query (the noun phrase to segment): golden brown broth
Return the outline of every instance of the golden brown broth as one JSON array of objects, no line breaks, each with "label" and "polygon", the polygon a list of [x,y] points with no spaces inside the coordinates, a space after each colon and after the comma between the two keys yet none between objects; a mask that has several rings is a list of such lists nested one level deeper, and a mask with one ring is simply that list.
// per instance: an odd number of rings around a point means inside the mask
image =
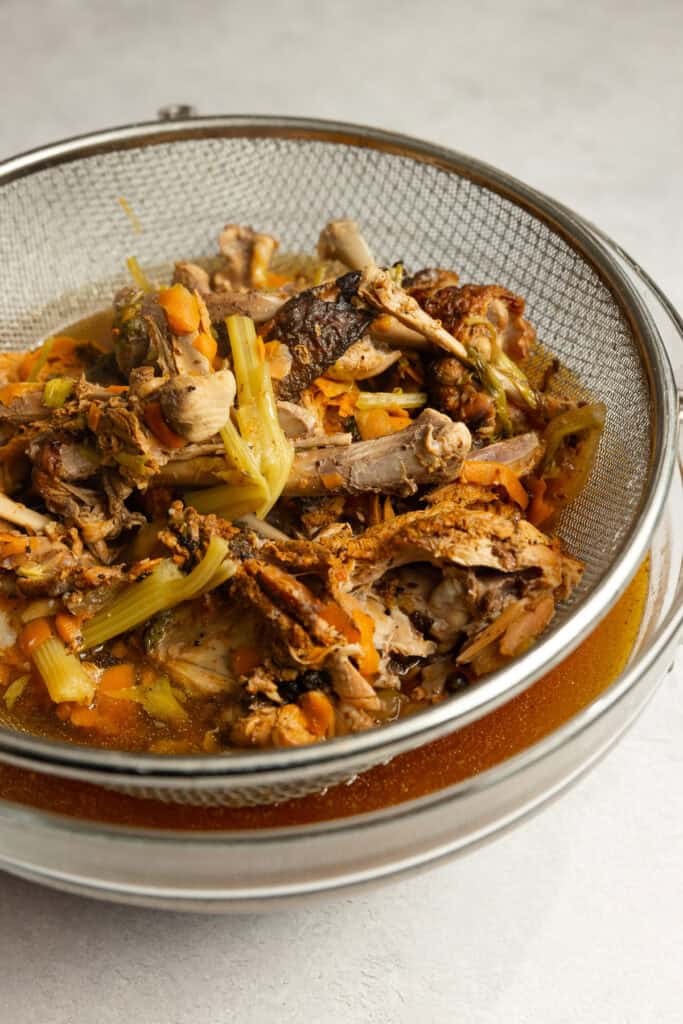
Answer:
[{"label": "golden brown broth", "polygon": [[453,734],[405,754],[360,776],[351,786],[339,785],[322,794],[270,806],[237,809],[185,807],[128,797],[75,781],[52,778],[0,764],[0,798],[71,816],[110,823],[142,827],[190,830],[224,830],[278,827],[312,823],[367,812],[421,796],[475,775],[510,757],[549,734],[598,697],[621,673],[633,648],[640,627],[648,589],[648,563],[644,564],[622,598],[577,650],[533,686],[491,714]]}]

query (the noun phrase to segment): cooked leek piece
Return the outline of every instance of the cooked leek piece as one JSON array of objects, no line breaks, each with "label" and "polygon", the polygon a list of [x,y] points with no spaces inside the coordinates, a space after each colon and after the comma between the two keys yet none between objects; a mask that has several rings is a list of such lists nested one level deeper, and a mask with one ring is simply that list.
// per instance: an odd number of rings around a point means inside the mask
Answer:
[{"label": "cooked leek piece", "polygon": [[5,691],[3,697],[7,709],[11,711],[17,701],[23,693],[30,679],[29,675],[23,675],[12,682]]},{"label": "cooked leek piece", "polygon": [[237,420],[243,440],[249,444],[257,460],[260,471],[267,484],[268,493],[263,506],[249,511],[255,511],[262,519],[279,498],[289,475],[294,455],[292,445],[287,441],[279,422],[271,378],[262,343],[257,337],[253,320],[248,317],[233,315],[226,319],[237,386],[238,399]]},{"label": "cooked leek piece", "polygon": [[63,406],[71,394],[75,382],[69,378],[61,378],[57,377],[47,381],[44,387],[42,400],[44,405],[49,408],[55,409],[63,407]]},{"label": "cooked leek piece", "polygon": [[568,410],[555,416],[548,424],[543,434],[543,439],[545,446],[545,453],[540,471],[540,475],[547,475],[552,469],[558,449],[567,437],[587,431],[595,431],[598,438],[604,427],[606,416],[606,406],[602,403],[595,403]]},{"label": "cooked leek piece", "polygon": [[[518,398],[523,404],[532,409],[536,409],[538,405],[538,397],[531,385],[526,375],[516,363],[505,353],[500,342],[497,329],[492,322],[485,317],[477,316],[468,316],[462,324],[466,327],[482,327],[488,332],[491,342],[491,358],[487,364],[478,353],[480,365],[475,367],[482,382],[487,388],[491,388],[482,374],[481,369],[490,382],[492,378],[509,396]],[[468,353],[472,358],[472,351]]]},{"label": "cooked leek piece", "polygon": [[471,346],[467,351],[472,365],[484,387],[490,395],[493,401],[502,432],[507,437],[511,436],[513,432],[505,390],[498,378],[494,373],[490,364]]},{"label": "cooked leek piece", "polygon": [[188,715],[176,695],[177,691],[173,689],[167,676],[160,676],[149,686],[144,686],[137,688],[138,694],[136,698],[150,717],[166,722],[171,722],[175,723],[187,719]]},{"label": "cooked leek piece", "polygon": [[510,397],[515,396],[521,403],[531,409],[538,408],[538,398],[527,377],[517,364],[501,349],[490,366],[490,371]]},{"label": "cooked leek piece", "polygon": [[403,392],[399,391],[390,393],[361,391],[356,402],[356,408],[363,410],[378,408],[392,408],[415,409],[424,406],[427,402],[427,394],[423,392]]},{"label": "cooked leek piece", "polygon": [[197,566],[185,577],[170,559],[162,561],[144,581],[131,584],[85,624],[82,631],[85,649],[98,646],[115,637],[134,628],[151,618],[157,613],[194,598],[210,584],[223,566],[230,576],[237,566],[227,558],[228,546],[224,539],[213,536],[210,541],[204,556]]},{"label": "cooked leek piece", "polygon": [[252,511],[263,501],[264,491],[255,484],[236,485],[232,484],[227,484],[184,493],[184,500],[202,514],[220,514],[224,519],[232,520]]},{"label": "cooked leek piece", "polygon": [[56,636],[52,636],[34,649],[31,653],[35,665],[45,684],[51,699],[54,703],[71,702],[87,705],[92,702],[95,692],[95,682],[87,673],[77,656],[68,652],[60,639]]}]

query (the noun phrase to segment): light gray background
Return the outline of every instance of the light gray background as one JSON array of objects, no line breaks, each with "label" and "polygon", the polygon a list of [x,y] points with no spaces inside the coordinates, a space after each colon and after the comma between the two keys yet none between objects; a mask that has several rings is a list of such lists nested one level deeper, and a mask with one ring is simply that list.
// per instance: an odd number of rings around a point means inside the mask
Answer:
[{"label": "light gray background", "polygon": [[[272,917],[204,918],[112,907],[49,892],[0,874],[0,1020],[18,1024],[222,1024],[226,1022],[466,1022],[470,1024],[673,1024],[683,1019],[683,711],[680,663],[619,749],[569,795],[519,830],[466,859],[381,891]],[[70,134],[151,117],[164,102],[194,102],[201,112],[262,112],[304,114],[360,121],[423,136],[479,156],[555,196],[594,220],[642,262],[678,305],[683,306],[683,6],[679,0],[569,2],[556,0],[348,3],[103,2],[0,0],[0,157]]]}]

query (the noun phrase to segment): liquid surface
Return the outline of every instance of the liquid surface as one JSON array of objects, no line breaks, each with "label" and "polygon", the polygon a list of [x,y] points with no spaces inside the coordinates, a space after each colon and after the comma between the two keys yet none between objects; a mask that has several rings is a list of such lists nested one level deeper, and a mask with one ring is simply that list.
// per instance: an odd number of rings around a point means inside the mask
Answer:
[{"label": "liquid surface", "polygon": [[321,794],[272,806],[236,809],[187,807],[128,797],[69,780],[54,779],[0,764],[0,798],[56,813],[119,825],[182,830],[227,830],[268,828],[308,824],[364,813],[426,795],[488,769],[539,741],[597,698],[623,671],[637,638],[647,596],[649,567],[646,562],[622,597],[593,633],[563,662],[526,691],[482,719],[449,736],[402,755],[360,776],[352,785],[340,785]]}]

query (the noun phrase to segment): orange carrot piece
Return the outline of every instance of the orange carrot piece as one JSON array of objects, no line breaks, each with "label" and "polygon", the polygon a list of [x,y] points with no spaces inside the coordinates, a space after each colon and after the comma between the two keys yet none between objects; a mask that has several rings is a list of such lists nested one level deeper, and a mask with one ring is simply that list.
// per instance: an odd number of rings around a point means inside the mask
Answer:
[{"label": "orange carrot piece", "polygon": [[130,663],[121,664],[113,666],[104,670],[100,678],[98,689],[98,693],[111,693],[126,689],[130,689],[135,686],[136,678],[135,666]]},{"label": "orange carrot piece", "polygon": [[359,641],[361,636],[359,629],[355,626],[350,616],[335,601],[327,601],[319,609],[320,616],[342,635],[352,643]]},{"label": "orange carrot piece", "polygon": [[211,334],[200,332],[193,342],[193,347],[207,358],[207,359],[212,366],[217,353],[217,343]]},{"label": "orange carrot piece", "polygon": [[333,735],[335,722],[334,709],[330,700],[322,691],[312,690],[303,694],[298,702],[305,716],[309,730],[316,735],[329,737]]},{"label": "orange carrot piece", "polygon": [[463,482],[485,486],[500,485],[506,490],[510,498],[518,504],[522,509],[526,509],[529,501],[528,495],[516,474],[506,465],[494,462],[470,460],[464,463],[460,473],[460,478]]},{"label": "orange carrot piece", "polygon": [[286,275],[272,271],[268,271],[265,276],[265,287],[268,288],[277,289],[288,283],[292,279]]},{"label": "orange carrot piece", "polygon": [[324,377],[319,377],[314,382],[315,386],[329,399],[336,398],[350,391],[352,387],[350,383],[339,381],[334,381]]},{"label": "orange carrot piece", "polygon": [[551,517],[555,511],[554,505],[546,497],[547,482],[542,477],[540,480],[529,480],[529,487],[532,493],[532,499],[528,514],[528,518],[532,525],[539,527]]},{"label": "orange carrot piece", "polygon": [[379,654],[374,645],[374,634],[375,628],[373,618],[365,612],[359,602],[352,595],[348,594],[344,597],[345,609],[350,615],[359,634],[359,641],[361,652],[358,663],[359,671],[365,676],[373,676],[378,672],[380,663]]},{"label": "orange carrot piece", "polygon": [[185,439],[176,434],[167,424],[163,416],[160,403],[156,402],[148,402],[144,409],[143,417],[147,425],[152,432],[163,446],[169,449],[178,449],[183,447],[186,443]]},{"label": "orange carrot piece", "polygon": [[5,663],[0,664],[0,687],[4,688],[9,685],[10,679],[10,666]]},{"label": "orange carrot piece", "polygon": [[196,296],[181,284],[175,284],[169,288],[163,289],[159,292],[158,300],[165,313],[170,328],[175,334],[184,335],[198,330],[200,323],[200,312]]},{"label": "orange carrot piece", "polygon": [[11,403],[14,399],[33,391],[42,390],[42,385],[37,383],[22,381],[6,384],[0,388],[0,403],[7,405]]},{"label": "orange carrot piece", "polygon": [[355,409],[355,417],[362,440],[370,440],[382,437],[402,429],[410,424],[410,417],[406,415],[392,415],[389,410],[380,408],[365,410]]},{"label": "orange carrot piece", "polygon": [[103,694],[98,696],[97,705],[93,707],[74,706],[71,712],[70,720],[72,725],[83,728],[93,729],[105,735],[119,735],[132,725],[138,715],[138,706],[135,701],[123,700]]},{"label": "orange carrot piece", "polygon": [[344,481],[342,476],[336,470],[328,473],[320,473],[320,479],[323,485],[327,490],[332,491],[339,490],[343,488]]},{"label": "orange carrot piece", "polygon": [[83,617],[61,612],[55,616],[55,626],[58,634],[65,643],[73,646],[77,646],[81,637],[81,628]]},{"label": "orange carrot piece", "polygon": [[48,619],[42,618],[37,618],[26,624],[22,630],[19,637],[19,644],[25,655],[29,656],[34,649],[43,643],[53,635],[52,627]]},{"label": "orange carrot piece", "polygon": [[70,720],[73,725],[86,728],[94,728],[98,723],[99,715],[97,709],[77,705],[72,708],[70,716]]},{"label": "orange carrot piece", "polygon": [[235,672],[239,675],[246,675],[258,667],[263,661],[263,654],[259,649],[253,646],[245,646],[234,649],[231,654],[232,664]]}]

